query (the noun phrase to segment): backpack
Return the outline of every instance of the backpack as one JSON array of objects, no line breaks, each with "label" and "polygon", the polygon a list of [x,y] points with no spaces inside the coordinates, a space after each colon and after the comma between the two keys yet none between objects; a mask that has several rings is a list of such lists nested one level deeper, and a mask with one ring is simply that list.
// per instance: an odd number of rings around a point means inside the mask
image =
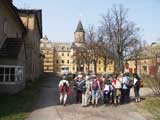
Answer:
[{"label": "backpack", "polygon": [[67,86],[66,82],[64,82],[62,87],[63,91],[64,93],[64,91],[67,92]]},{"label": "backpack", "polygon": [[94,80],[92,84],[92,89],[94,90],[98,90],[98,84],[97,80]]}]

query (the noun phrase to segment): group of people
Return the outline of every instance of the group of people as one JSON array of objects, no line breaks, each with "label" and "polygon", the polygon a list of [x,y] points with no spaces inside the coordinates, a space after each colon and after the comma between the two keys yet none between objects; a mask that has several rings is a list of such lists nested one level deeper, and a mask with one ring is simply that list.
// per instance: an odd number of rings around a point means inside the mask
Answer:
[{"label": "group of people", "polygon": [[[141,101],[139,91],[141,86],[141,80],[139,76],[135,73],[134,75],[133,73],[133,77],[130,77],[128,73],[123,74],[121,73],[119,74],[107,75],[105,74],[100,76],[92,75],[84,75],[80,74],[75,77],[73,81],[73,86],[75,93],[76,101],[77,103],[81,103],[83,107],[85,107],[89,105],[92,105],[96,107],[98,103],[98,101],[100,101],[107,105],[108,104],[112,104],[117,105],[127,103],[130,101],[130,90],[133,86],[134,88],[135,98],[135,102],[139,102]],[[66,76],[63,76],[63,79],[59,82],[60,100],[60,104],[66,105],[67,97],[68,96],[70,96],[71,92],[69,83]]]}]

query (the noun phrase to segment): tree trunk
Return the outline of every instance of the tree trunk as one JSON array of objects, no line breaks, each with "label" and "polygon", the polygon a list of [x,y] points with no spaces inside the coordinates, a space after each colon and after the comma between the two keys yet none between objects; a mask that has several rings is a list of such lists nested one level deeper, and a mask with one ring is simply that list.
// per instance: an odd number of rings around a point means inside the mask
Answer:
[{"label": "tree trunk", "polygon": [[97,63],[98,62],[94,61],[94,73],[97,74]]}]

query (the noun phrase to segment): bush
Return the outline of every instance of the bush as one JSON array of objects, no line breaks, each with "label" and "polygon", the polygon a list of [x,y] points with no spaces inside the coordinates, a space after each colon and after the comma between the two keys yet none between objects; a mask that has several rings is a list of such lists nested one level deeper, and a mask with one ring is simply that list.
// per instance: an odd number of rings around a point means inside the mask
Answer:
[{"label": "bush", "polygon": [[148,87],[150,87],[155,95],[160,96],[160,76],[158,75],[154,75],[156,76],[145,76],[143,77],[145,81],[145,83],[146,83]]}]

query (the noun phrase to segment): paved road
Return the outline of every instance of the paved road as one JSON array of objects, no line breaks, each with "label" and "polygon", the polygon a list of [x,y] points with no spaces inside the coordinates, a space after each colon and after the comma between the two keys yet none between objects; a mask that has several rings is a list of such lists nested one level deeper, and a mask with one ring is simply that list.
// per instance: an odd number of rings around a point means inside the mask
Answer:
[{"label": "paved road", "polygon": [[[58,105],[59,96],[58,91],[57,84],[58,86],[58,78],[52,75],[49,75],[46,79],[44,83],[41,85],[39,99],[36,105],[35,104],[35,109],[31,114],[27,120],[149,120],[136,111],[137,111],[137,107],[136,107],[134,102],[133,102],[129,104],[123,105],[116,107],[111,105],[109,106],[102,105],[97,107],[98,108],[94,108],[91,106],[84,108],[79,104],[74,104],[75,98],[74,100],[74,95],[69,98],[69,103],[66,107]],[[143,88],[143,90],[141,90],[141,94],[144,96],[151,93],[151,92],[149,89]],[[131,93],[133,96],[133,91]]]}]

